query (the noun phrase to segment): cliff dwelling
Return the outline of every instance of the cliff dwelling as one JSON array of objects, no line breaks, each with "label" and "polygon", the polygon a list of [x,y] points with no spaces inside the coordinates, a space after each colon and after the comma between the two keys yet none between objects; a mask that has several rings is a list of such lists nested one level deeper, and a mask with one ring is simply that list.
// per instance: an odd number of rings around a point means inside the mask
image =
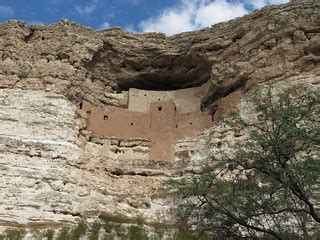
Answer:
[{"label": "cliff dwelling", "polygon": [[[293,89],[300,95],[310,98],[309,91],[320,89],[320,0],[301,0],[278,6],[269,6],[245,16],[196,31],[169,36],[159,33],[128,33],[116,27],[97,31],[64,19],[54,24],[30,24],[17,20],[0,23],[0,122],[0,238],[19,231],[25,235],[24,239],[37,239],[45,237],[44,233],[52,231],[55,239],[68,228],[70,238],[77,228],[76,224],[87,223],[87,234],[80,239],[90,238],[92,233],[99,233],[102,239],[112,239],[113,231],[116,239],[129,239],[129,230],[144,230],[150,239],[175,239],[179,224],[175,214],[180,202],[172,192],[163,192],[163,183],[171,179],[193,178],[221,166],[218,161],[209,162],[213,155],[218,160],[222,154],[231,157],[235,151],[234,144],[243,142],[250,132],[250,128],[231,126],[222,121],[234,108],[245,120],[260,123],[259,114],[253,114],[249,98],[258,91]],[[265,184],[265,175],[244,170],[250,186],[256,178],[258,185],[263,190],[271,186]],[[234,182],[233,173],[242,168],[230,163],[224,176]],[[261,194],[264,203],[288,190],[281,190],[271,196],[268,192]],[[262,205],[275,211],[292,206],[284,201],[284,205]],[[294,216],[302,216],[299,225],[305,228],[309,220],[304,211]],[[296,230],[291,220],[286,222],[291,226],[276,222],[282,230]],[[307,188],[312,190],[310,196],[319,192],[313,185],[306,184]],[[280,221],[289,219],[287,213],[275,217]],[[287,198],[302,207],[300,199]],[[305,237],[303,228],[301,237],[289,235],[298,239]],[[166,234],[167,238],[155,235],[160,232]],[[268,225],[261,219],[261,225],[270,226],[268,219]],[[16,10],[15,18],[19,17]],[[253,205],[244,199],[245,203]]]},{"label": "cliff dwelling", "polygon": [[201,100],[208,88],[205,84],[199,87],[168,91],[153,91],[130,88],[128,92],[124,92],[117,94],[113,93],[109,93],[109,98],[122,98],[127,99],[126,108],[115,107],[108,109],[104,109],[93,106],[87,102],[81,103],[81,108],[88,113],[88,120],[87,129],[92,132],[93,136],[102,138],[113,139],[141,139],[146,140],[150,143],[149,161],[162,162],[174,163],[174,145],[177,140],[195,136],[212,124],[212,117],[207,113],[201,111]]}]

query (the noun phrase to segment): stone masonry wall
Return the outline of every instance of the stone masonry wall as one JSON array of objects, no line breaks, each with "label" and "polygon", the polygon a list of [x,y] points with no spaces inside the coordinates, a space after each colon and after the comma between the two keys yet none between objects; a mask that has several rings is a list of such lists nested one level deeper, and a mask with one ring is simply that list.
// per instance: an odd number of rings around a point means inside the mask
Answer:
[{"label": "stone masonry wall", "polygon": [[[97,136],[108,138],[132,139],[139,138],[147,139],[151,141],[151,145],[149,161],[156,161],[173,162],[174,158],[173,150],[173,146],[177,139],[181,139],[187,137],[195,136],[212,124],[212,118],[206,113],[201,113],[201,94],[205,93],[203,87],[193,88],[175,91],[149,91],[134,89],[129,90],[128,109],[116,108],[110,111],[93,107],[89,114],[88,130],[92,132]],[[88,111],[88,109],[83,110]]]}]

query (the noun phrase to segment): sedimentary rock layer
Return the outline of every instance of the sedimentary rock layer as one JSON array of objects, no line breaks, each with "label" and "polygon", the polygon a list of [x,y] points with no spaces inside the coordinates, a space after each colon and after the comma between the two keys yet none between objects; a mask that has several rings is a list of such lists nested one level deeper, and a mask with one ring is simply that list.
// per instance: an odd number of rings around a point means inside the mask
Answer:
[{"label": "sedimentary rock layer", "polygon": [[220,98],[235,90],[242,88],[248,90],[255,84],[273,79],[281,79],[307,72],[319,72],[319,1],[292,2],[286,5],[266,7],[249,15],[224,23],[217,24],[210,28],[168,37],[159,33],[130,34],[116,28],[96,32],[88,28],[63,20],[56,24],[45,26],[33,26],[19,21],[11,21],[0,26],[1,88],[19,88],[51,91],[61,93],[74,102],[84,98],[102,105],[106,102],[105,92],[115,90],[120,91],[134,87],[142,89],[157,90],[179,89],[192,86],[196,86],[208,81],[212,83],[211,90],[204,104],[211,109]]},{"label": "sedimentary rock layer", "polygon": [[[315,1],[296,1],[286,5],[266,7],[249,15],[199,31],[185,33],[169,37],[156,33],[130,34],[116,28],[101,31],[97,31],[63,20],[56,24],[44,26],[34,26],[18,21],[12,21],[0,25],[0,200],[0,226],[40,225],[52,226],[75,222],[82,218],[97,218],[103,215],[114,215],[134,221],[140,219],[147,224],[174,218],[170,206],[174,205],[171,199],[158,190],[162,181],[172,177],[198,173],[209,156],[217,153],[219,149],[229,149],[225,142],[241,138],[218,122],[235,104],[240,104],[241,114],[248,114],[245,107],[245,100],[239,101],[241,95],[244,100],[248,92],[261,86],[275,84],[279,87],[294,85],[302,88],[319,86],[320,64],[320,2]],[[80,105],[84,100],[95,106],[108,110],[127,107],[127,98],[117,94],[133,88],[145,90],[171,90],[199,86],[207,81],[208,93],[202,100],[202,110],[215,114],[213,125],[192,138],[179,139],[174,145],[174,162],[169,164],[150,161],[148,157],[150,150],[150,139],[110,139],[94,137],[87,129],[87,115],[80,111]]]}]

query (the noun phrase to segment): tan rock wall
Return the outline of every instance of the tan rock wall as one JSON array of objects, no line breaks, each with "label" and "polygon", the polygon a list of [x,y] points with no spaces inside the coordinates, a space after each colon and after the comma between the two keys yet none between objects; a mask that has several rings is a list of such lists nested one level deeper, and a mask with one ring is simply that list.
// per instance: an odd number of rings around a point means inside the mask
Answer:
[{"label": "tan rock wall", "polygon": [[76,119],[76,107],[67,100],[64,96],[56,94],[39,91],[29,91],[27,92],[20,90],[0,89],[0,124],[1,128],[0,135],[0,153],[6,152],[6,150],[28,154],[32,156],[50,156],[54,157],[67,158],[71,157],[73,152],[77,152],[77,137],[79,129]]},{"label": "tan rock wall", "polygon": [[237,105],[241,102],[242,92],[240,91],[235,91],[219,101],[218,103],[217,110],[214,115],[213,117],[214,121],[218,121],[229,115],[233,111],[237,111]]},{"label": "tan rock wall", "polygon": [[[166,37],[162,34],[130,34],[117,29],[97,31],[64,20],[52,25],[34,26],[18,21],[11,21],[0,25],[0,224],[3,228],[25,224],[49,227],[78,221],[82,218],[95,220],[102,214],[120,215],[132,220],[139,218],[148,223],[175,219],[171,207],[177,205],[170,197],[161,195],[159,187],[164,179],[200,172],[208,157],[217,154],[221,149],[231,153],[228,143],[242,138],[220,124],[215,124],[195,135],[177,140],[174,146],[174,158],[171,164],[150,161],[151,139],[124,139],[96,136],[86,129],[88,116],[84,113],[92,108],[82,105],[86,111],[78,112],[77,107],[85,100],[108,114],[116,108],[126,109],[129,103],[125,91],[142,82],[146,89],[170,90],[198,86],[209,81],[209,90],[203,101],[203,107],[213,112],[218,105],[217,116],[229,111],[229,95],[239,90],[243,92],[239,109],[243,117],[252,117],[245,99],[252,89],[278,82],[277,88],[286,87],[294,83],[297,88],[314,88],[320,85],[319,50],[319,0],[293,2],[282,6],[270,6],[246,16],[202,30]],[[189,120],[201,118],[201,114],[195,116],[189,115],[185,121],[180,120],[184,129],[188,129]],[[175,96],[168,99],[174,99],[177,106],[181,106],[178,99],[186,99],[187,93],[180,97]],[[190,97],[194,100],[184,103],[199,107],[200,100]]]},{"label": "tan rock wall", "polygon": [[[82,218],[94,220],[103,214],[123,216],[134,221],[138,218],[148,223],[157,222],[165,220],[172,221],[174,216],[170,210],[176,203],[158,190],[161,182],[169,178],[201,171],[209,156],[217,156],[221,150],[231,152],[227,143],[236,141],[242,138],[243,134],[234,135],[234,131],[222,124],[215,124],[193,137],[180,139],[174,144],[174,159],[173,164],[161,164],[149,161],[151,142],[144,139],[133,139],[127,140],[96,138],[81,127],[81,123],[85,118],[85,114],[81,117],[77,111],[75,106],[62,95],[38,91],[12,90],[1,90],[0,114],[0,224],[3,229],[9,226],[36,226],[53,227],[70,223],[74,223]],[[292,84],[302,89],[313,89],[320,86],[320,77],[313,75],[295,77],[277,83],[273,88],[277,90]],[[242,117],[251,117],[250,106],[246,101],[246,95],[243,95],[239,107]],[[86,138],[85,142],[80,138]]]}]

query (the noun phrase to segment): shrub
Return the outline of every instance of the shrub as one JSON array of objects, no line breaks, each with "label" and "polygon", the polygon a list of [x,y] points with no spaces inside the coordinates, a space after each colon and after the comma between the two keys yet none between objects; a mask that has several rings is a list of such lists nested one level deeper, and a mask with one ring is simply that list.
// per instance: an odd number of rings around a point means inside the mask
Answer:
[{"label": "shrub", "polygon": [[90,231],[91,232],[89,238],[89,240],[98,240],[99,238],[99,232],[102,226],[100,222],[96,221],[92,223]]},{"label": "shrub", "polygon": [[68,226],[64,226],[59,232],[59,234],[57,238],[57,240],[71,240],[70,229]]},{"label": "shrub", "polygon": [[80,221],[77,226],[76,228],[71,231],[71,238],[74,240],[78,240],[81,236],[85,235],[88,228],[86,222],[84,221]]},{"label": "shrub", "polygon": [[26,232],[25,231],[25,230],[9,229],[5,231],[5,239],[12,240],[19,240],[23,238]]},{"label": "shrub", "polygon": [[148,238],[147,234],[144,231],[141,227],[135,226],[134,227],[133,225],[128,228],[128,232],[127,237],[131,240],[147,240]]},{"label": "shrub", "polygon": [[[221,239],[229,237],[235,239],[265,239],[310,239],[320,223],[319,200],[318,194],[320,175],[320,92],[306,93],[292,89],[276,94],[270,91],[254,94],[251,98],[251,102],[255,111],[249,118],[243,118],[240,114],[235,114],[233,119],[225,122],[237,130],[242,129],[249,133],[231,145],[228,151],[221,149],[220,153],[208,160],[210,168],[206,169],[200,174],[178,180],[173,180],[168,183],[172,190],[176,190],[177,196],[181,198],[182,203],[179,207],[179,217],[181,224],[186,230],[193,229],[197,232],[210,234]],[[215,170],[211,170],[213,165]],[[183,237],[184,233],[179,234]]]},{"label": "shrub", "polygon": [[53,240],[55,232],[55,231],[51,229],[48,229],[44,231],[43,234],[44,238],[46,238],[48,240]]}]

